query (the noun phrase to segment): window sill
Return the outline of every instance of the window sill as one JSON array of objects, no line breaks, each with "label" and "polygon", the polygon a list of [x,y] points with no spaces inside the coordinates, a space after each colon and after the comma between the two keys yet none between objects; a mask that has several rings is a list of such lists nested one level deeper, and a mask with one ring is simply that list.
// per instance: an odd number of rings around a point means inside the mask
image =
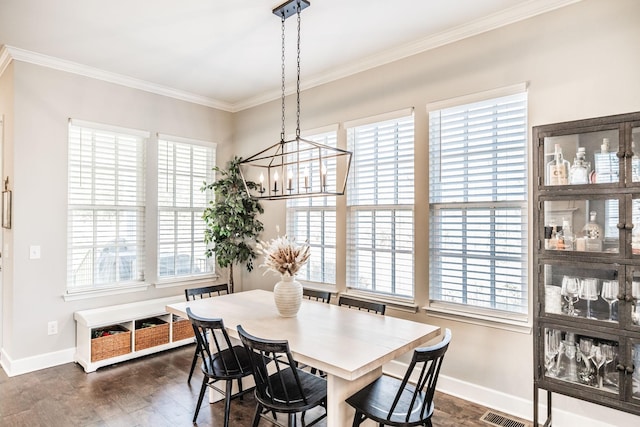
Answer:
[{"label": "window sill", "polygon": [[375,295],[369,294],[371,293],[358,292],[350,288],[347,292],[340,293],[343,295],[361,299],[364,300],[374,302],[384,303],[388,309],[398,310],[410,313],[417,313],[419,309],[419,306],[413,302],[392,298]]},{"label": "window sill", "polygon": [[211,274],[213,275],[190,276],[176,277],[160,280],[153,285],[159,289],[175,287],[187,285],[196,285],[203,284],[210,285],[221,277],[217,274]]},{"label": "window sill", "polygon": [[68,292],[62,296],[65,301],[72,301],[95,298],[114,295],[129,293],[146,291],[149,288],[150,284],[145,282],[142,282],[124,287],[110,288],[94,289],[71,292]]},{"label": "window sill", "polygon": [[498,312],[493,313],[489,310],[483,310],[472,307],[454,304],[450,304],[439,302],[432,302],[431,305],[422,308],[427,314],[433,317],[456,321],[525,334],[531,334],[532,327],[527,315],[519,314],[509,314],[499,315]]}]

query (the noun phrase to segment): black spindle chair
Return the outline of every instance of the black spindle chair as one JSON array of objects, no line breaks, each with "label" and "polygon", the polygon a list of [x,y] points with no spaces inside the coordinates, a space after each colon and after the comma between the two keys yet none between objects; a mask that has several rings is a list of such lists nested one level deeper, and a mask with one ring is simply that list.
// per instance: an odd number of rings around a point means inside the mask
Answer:
[{"label": "black spindle chair", "polygon": [[303,296],[308,299],[322,302],[326,303],[330,303],[331,292],[312,289],[307,288],[303,288]]},{"label": "black spindle chair", "polygon": [[361,300],[345,296],[339,296],[338,306],[346,306],[350,308],[356,308],[359,310],[363,310],[374,313],[383,315],[385,314],[386,306],[384,303],[379,303]]},{"label": "black spindle chair", "polygon": [[[451,339],[451,331],[446,328],[443,340],[435,345],[414,350],[413,358],[403,379],[383,375],[353,395],[346,399],[346,403],[356,409],[352,427],[357,427],[368,418],[382,426],[391,426],[398,427],[421,426],[432,427],[431,417],[434,411],[434,404],[433,400],[437,381],[444,356]],[[416,383],[411,385],[409,381],[414,370],[420,374]]]},{"label": "black spindle chair", "polygon": [[[288,417],[288,427],[296,426],[296,414],[301,413],[302,425],[311,426],[326,417],[327,384],[325,379],[297,368],[289,347],[288,340],[269,340],[256,337],[246,332],[239,324],[237,328],[241,340],[246,349],[251,361],[255,383],[255,395],[257,402],[253,423],[253,427],[257,427],[261,417],[268,413],[286,413]],[[325,408],[324,413],[307,425],[304,419],[306,410],[321,406]],[[270,373],[267,369],[268,363],[273,363]]]},{"label": "black spindle chair", "polygon": [[[219,284],[204,287],[185,289],[185,297],[187,301],[212,297],[217,296],[228,293],[228,284]],[[189,384],[193,374],[196,366],[199,355],[199,351],[196,345],[187,383],[188,382]]]},{"label": "black spindle chair", "polygon": [[[187,315],[192,324],[196,338],[198,350],[203,361],[202,366],[203,380],[193,419],[194,424],[198,416],[207,386],[212,388],[225,395],[224,427],[228,427],[229,422],[231,399],[242,395],[251,389],[243,391],[242,378],[252,375],[251,363],[246,351],[239,345],[233,346],[227,333],[222,319],[203,318],[194,314],[191,309],[186,308]],[[239,392],[232,396],[233,380],[237,380]],[[220,389],[216,386],[217,381],[226,381],[225,390]]]}]

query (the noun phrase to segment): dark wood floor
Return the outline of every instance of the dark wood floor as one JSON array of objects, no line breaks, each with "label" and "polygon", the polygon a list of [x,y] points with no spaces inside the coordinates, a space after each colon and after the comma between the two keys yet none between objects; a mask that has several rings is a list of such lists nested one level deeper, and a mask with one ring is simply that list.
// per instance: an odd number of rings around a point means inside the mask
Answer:
[{"label": "dark wood floor", "polygon": [[[202,378],[199,372],[193,378],[190,387],[186,381],[193,351],[193,345],[104,368],[87,375],[80,366],[72,363],[10,378],[0,368],[0,427],[23,426],[36,427],[107,426],[133,427],[137,426],[168,427],[190,426]],[[478,420],[488,409],[441,393],[437,397],[433,423],[435,427],[484,426],[490,425]],[[247,394],[242,401],[237,399],[232,402],[231,427],[251,426],[255,402],[252,394]],[[200,412],[197,425],[203,427],[223,426],[223,403],[209,404],[205,402]],[[260,426],[266,426],[270,423],[262,420]],[[317,426],[325,427],[324,421]]]}]

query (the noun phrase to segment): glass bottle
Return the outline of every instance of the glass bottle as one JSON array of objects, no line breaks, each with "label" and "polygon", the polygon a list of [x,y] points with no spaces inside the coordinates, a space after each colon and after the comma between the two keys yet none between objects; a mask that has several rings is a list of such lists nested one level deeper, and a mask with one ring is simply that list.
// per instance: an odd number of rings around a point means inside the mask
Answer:
[{"label": "glass bottle", "polygon": [[562,229],[557,234],[557,242],[556,246],[557,250],[561,250],[574,251],[574,235],[572,231],[568,220],[563,219]]},{"label": "glass bottle", "polygon": [[559,144],[555,144],[554,159],[547,163],[547,185],[568,185],[569,169],[569,162],[563,158],[562,150]]},{"label": "glass bottle", "polygon": [[617,153],[609,152],[610,143],[609,142],[609,138],[603,138],[603,140],[600,153],[594,153],[595,160],[596,180],[597,183],[611,183],[619,181],[619,163],[616,154]]},{"label": "glass bottle", "polygon": [[597,223],[596,218],[597,213],[594,211],[590,211],[590,221],[585,225],[583,229],[585,240],[585,247],[586,251],[601,252],[603,245],[603,230],[601,226]]},{"label": "glass bottle", "polygon": [[584,147],[579,147],[573,164],[571,167],[569,175],[569,184],[575,185],[578,184],[589,184],[590,163],[586,161],[586,153]]}]

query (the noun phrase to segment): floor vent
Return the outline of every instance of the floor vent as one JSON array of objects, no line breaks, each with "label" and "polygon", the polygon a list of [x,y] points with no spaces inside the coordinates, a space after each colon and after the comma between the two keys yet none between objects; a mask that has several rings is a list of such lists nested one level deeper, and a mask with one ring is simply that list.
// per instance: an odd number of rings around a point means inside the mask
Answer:
[{"label": "floor vent", "polygon": [[530,424],[519,421],[508,417],[503,415],[497,414],[491,411],[487,411],[479,420],[488,424],[499,427],[531,427]]}]

